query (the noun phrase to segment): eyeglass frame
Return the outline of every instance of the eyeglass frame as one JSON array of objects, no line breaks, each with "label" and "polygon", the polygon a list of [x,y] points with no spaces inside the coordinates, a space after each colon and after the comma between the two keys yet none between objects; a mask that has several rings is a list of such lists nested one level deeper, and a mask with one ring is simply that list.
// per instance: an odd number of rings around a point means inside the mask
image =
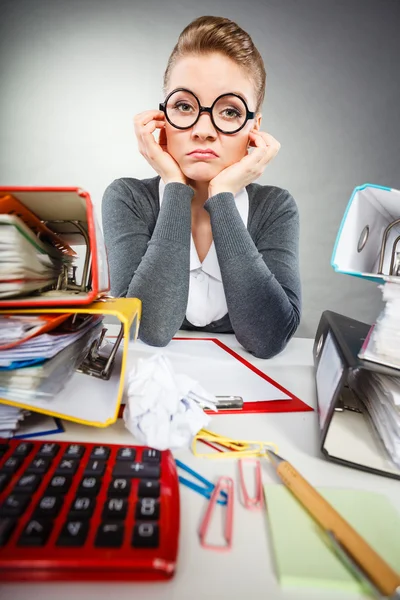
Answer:
[{"label": "eyeglass frame", "polygon": [[[246,101],[239,95],[234,93],[226,93],[222,94],[215,99],[211,107],[207,107],[201,106],[199,99],[192,91],[185,88],[177,88],[171,92],[166,98],[164,102],[159,104],[159,110],[163,112],[168,122],[175,128],[181,130],[187,130],[194,126],[198,121],[203,111],[209,113],[213,125],[216,130],[222,133],[229,135],[237,133],[239,131],[246,125],[247,121],[255,118],[255,111],[249,111]],[[218,127],[215,123],[212,112],[215,105],[221,98],[227,96],[233,96],[239,98],[244,104],[246,111],[246,118],[243,124],[237,129],[233,131],[225,131]],[[195,121],[189,126],[176,126],[169,118],[167,112],[167,102],[171,96],[180,91],[185,91],[191,93],[197,101],[199,109],[199,113]]]}]

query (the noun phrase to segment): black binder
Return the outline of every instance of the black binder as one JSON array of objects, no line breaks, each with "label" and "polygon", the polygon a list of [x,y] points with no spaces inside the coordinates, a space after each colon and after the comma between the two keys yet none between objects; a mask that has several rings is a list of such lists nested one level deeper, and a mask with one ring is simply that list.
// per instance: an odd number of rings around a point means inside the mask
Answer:
[{"label": "black binder", "polygon": [[358,354],[371,326],[367,324],[331,311],[323,311],[318,327],[313,348],[320,434],[320,445],[323,455],[328,459],[347,466],[390,477],[400,479],[400,469],[394,464],[386,450],[360,398],[354,392],[348,384],[355,369],[364,369],[398,377],[400,376],[400,370],[359,359]]}]

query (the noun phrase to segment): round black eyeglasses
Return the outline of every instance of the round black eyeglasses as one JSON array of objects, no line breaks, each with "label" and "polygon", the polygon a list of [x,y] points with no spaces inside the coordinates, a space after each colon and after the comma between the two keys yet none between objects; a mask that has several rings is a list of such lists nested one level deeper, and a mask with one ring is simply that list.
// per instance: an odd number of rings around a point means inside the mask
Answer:
[{"label": "round black eyeglasses", "polygon": [[170,93],[167,97],[164,102],[159,104],[159,110],[164,112],[167,120],[173,127],[183,130],[193,127],[199,119],[202,112],[209,113],[213,126],[222,133],[229,134],[233,134],[239,131],[244,127],[248,120],[255,118],[255,112],[249,111],[245,100],[237,94],[233,93],[222,94],[216,98],[211,107],[203,107],[194,93],[184,88],[178,88]]}]

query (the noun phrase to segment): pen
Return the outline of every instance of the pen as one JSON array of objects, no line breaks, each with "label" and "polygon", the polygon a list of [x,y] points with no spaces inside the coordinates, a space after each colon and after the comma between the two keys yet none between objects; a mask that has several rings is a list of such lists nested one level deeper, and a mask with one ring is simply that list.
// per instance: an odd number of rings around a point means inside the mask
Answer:
[{"label": "pen", "polygon": [[345,558],[348,565],[352,565],[357,574],[367,580],[373,590],[384,596],[393,600],[400,599],[400,575],[395,572],[367,543],[351,526],[298,472],[291,464],[271,450],[267,450],[268,455],[277,473],[283,482],[317,522],[325,531],[342,558]]}]

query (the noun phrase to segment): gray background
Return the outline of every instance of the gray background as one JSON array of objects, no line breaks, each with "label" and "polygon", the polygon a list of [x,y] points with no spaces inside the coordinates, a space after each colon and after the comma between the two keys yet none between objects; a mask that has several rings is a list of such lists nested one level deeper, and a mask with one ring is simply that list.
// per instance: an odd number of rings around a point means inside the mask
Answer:
[{"label": "gray background", "polygon": [[229,17],[249,32],[264,58],[267,70],[267,88],[262,129],[271,132],[283,145],[277,158],[267,168],[259,182],[288,188],[298,202],[301,220],[301,265],[304,305],[302,323],[296,335],[313,337],[322,310],[331,309],[372,323],[381,309],[381,293],[375,284],[334,273],[329,262],[341,218],[354,186],[367,182],[400,188],[400,86],[399,67],[400,45],[400,2],[393,0],[204,0],[200,3],[194,0],[115,0],[111,1],[79,0],[0,0],[0,185],[77,185],[89,190],[99,216],[102,194],[108,183],[119,176],[149,177],[155,174],[138,152],[133,130],[133,115],[157,106],[162,97],[162,76],[170,53],[182,29],[197,16],[210,14]]}]

